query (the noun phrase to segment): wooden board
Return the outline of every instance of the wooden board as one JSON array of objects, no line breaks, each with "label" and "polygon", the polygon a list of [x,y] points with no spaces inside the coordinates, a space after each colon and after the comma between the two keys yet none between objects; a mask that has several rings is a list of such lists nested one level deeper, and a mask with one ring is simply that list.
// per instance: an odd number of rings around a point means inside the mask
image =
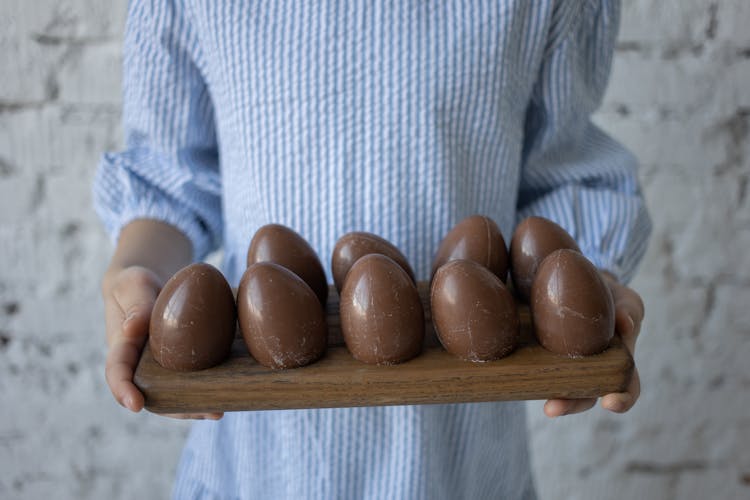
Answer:
[{"label": "wooden board", "polygon": [[343,345],[338,314],[338,299],[332,287],[328,306],[329,346],[324,358],[306,367],[288,370],[271,370],[255,362],[249,355],[241,337],[236,338],[229,360],[218,366],[197,372],[176,372],[164,369],[156,363],[147,346],[143,353],[133,380],[145,396],[147,409],[155,413],[204,412],[420,404],[593,397],[624,390],[631,377],[634,365],[631,355],[616,335],[607,351],[597,355],[573,359],[548,352],[534,340],[528,307],[519,305],[522,328],[522,342],[511,355],[493,362],[473,363],[460,360],[443,350],[436,338],[430,321],[429,292],[427,283],[418,283],[428,325],[425,349],[421,355],[403,364],[391,366],[371,366],[355,360]]}]

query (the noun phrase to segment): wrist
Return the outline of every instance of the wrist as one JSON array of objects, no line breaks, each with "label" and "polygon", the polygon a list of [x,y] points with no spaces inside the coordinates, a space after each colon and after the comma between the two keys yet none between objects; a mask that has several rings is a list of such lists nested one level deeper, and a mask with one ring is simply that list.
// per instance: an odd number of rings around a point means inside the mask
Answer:
[{"label": "wrist", "polygon": [[175,227],[162,221],[150,219],[139,219],[131,222],[122,228],[115,252],[110,263],[110,268],[116,272],[133,267],[141,267],[149,270],[154,273],[164,282],[168,279],[178,270],[191,262],[193,254],[192,243],[185,234]]}]

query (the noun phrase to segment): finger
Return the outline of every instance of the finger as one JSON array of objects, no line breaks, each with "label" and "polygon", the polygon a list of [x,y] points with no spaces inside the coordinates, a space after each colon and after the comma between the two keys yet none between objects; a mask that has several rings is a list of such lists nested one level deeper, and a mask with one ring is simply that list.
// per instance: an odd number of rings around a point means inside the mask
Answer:
[{"label": "finger", "polygon": [[122,334],[126,337],[136,340],[140,340],[147,335],[151,312],[159,290],[159,285],[155,278],[149,274],[133,272],[123,278],[113,290],[113,295],[124,314],[124,320],[122,324]]},{"label": "finger", "polygon": [[133,383],[133,373],[142,349],[135,342],[122,340],[113,344],[108,351],[105,369],[105,377],[115,399],[122,405],[132,411],[138,412],[144,407],[144,397]]},{"label": "finger", "polygon": [[640,395],[640,380],[637,368],[634,368],[632,377],[625,392],[619,393],[612,393],[602,397],[601,406],[610,411],[617,413],[624,413],[631,409],[638,399]]},{"label": "finger", "polygon": [[625,309],[616,308],[615,313],[615,331],[622,339],[623,343],[632,356],[635,351],[635,346],[640,328],[635,323],[629,312]]},{"label": "finger", "polygon": [[[143,397],[132,383],[132,369],[128,371],[125,360],[120,359],[123,347],[117,349],[108,349],[105,369],[105,378],[116,401],[123,406],[133,411],[138,411],[142,408]],[[105,303],[105,320],[108,345],[112,345],[113,339],[118,339],[122,337],[122,322],[124,318],[124,314],[115,300],[111,299]]]},{"label": "finger", "polygon": [[153,307],[153,300],[150,300],[128,305],[124,315],[124,319],[122,325],[122,335],[126,338],[130,339],[134,341],[142,342],[148,334],[151,314]]},{"label": "finger", "polygon": [[611,289],[616,309],[622,310],[628,313],[636,325],[640,324],[642,321],[645,313],[644,304],[638,293],[628,287],[614,282],[610,287]]},{"label": "finger", "polygon": [[615,282],[612,286],[613,297],[615,301],[615,327],[616,331],[621,337],[624,344],[632,355],[635,351],[635,345],[640,332],[640,328],[643,317],[643,304],[639,295],[632,290]]},{"label": "finger", "polygon": [[119,338],[122,334],[122,324],[125,318],[125,315],[116,300],[112,297],[111,297],[105,301],[104,307],[105,311],[105,324],[107,345],[110,345],[115,338]]},{"label": "finger", "polygon": [[588,410],[596,404],[596,398],[587,398],[583,399],[552,399],[547,401],[544,406],[544,412],[547,416],[552,418],[572,414],[579,413]]},{"label": "finger", "polygon": [[218,413],[196,413],[158,414],[161,416],[176,419],[186,420],[190,419],[197,420],[219,420],[223,417],[224,413],[220,412]]},{"label": "finger", "polygon": [[118,274],[110,289],[105,289],[105,316],[108,350],[105,369],[105,377],[113,395],[120,404],[133,411],[140,411],[144,404],[144,398],[132,381],[135,368],[148,332],[148,323],[152,307],[159,289],[159,278],[151,271],[141,268],[129,268]]}]

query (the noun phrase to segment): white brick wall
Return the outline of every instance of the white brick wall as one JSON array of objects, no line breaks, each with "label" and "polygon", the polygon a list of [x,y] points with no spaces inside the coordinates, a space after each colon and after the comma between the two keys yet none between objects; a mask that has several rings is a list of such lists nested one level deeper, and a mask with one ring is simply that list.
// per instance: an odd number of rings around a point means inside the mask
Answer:
[{"label": "white brick wall", "polygon": [[[750,195],[750,3],[746,0],[625,0],[623,23],[610,89],[596,121],[632,148],[642,160],[644,189],[656,223],[651,247],[634,285],[644,296],[648,314],[636,357],[644,386],[641,400],[632,412],[618,417],[596,408],[584,415],[550,421],[542,415],[540,402],[529,403],[529,426],[541,499],[659,498],[664,499],[747,498],[750,494],[750,367]],[[119,146],[120,48],[126,1],[88,0],[0,0],[0,203],[0,465],[0,498],[130,499],[166,497],[187,425],[146,414],[130,415],[112,401],[103,378],[104,347],[98,281],[111,249],[90,208],[90,179],[100,151]]]}]

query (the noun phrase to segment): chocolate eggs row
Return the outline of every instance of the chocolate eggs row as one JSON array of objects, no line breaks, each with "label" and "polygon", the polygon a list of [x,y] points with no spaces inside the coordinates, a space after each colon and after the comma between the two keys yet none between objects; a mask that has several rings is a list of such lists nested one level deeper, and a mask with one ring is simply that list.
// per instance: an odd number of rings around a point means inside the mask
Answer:
[{"label": "chocolate eggs row", "polygon": [[[593,265],[580,254],[574,240],[555,223],[535,216],[520,223],[513,236],[509,258],[499,227],[488,217],[472,216],[456,225],[446,236],[435,255],[430,299],[436,332],[445,349],[464,360],[481,361],[496,359],[510,353],[518,342],[519,318],[511,293],[505,286],[509,259],[512,279],[520,297],[531,301],[532,317],[540,343],[547,349],[574,356],[592,354],[606,348],[614,331],[614,312],[610,291]],[[240,328],[251,355],[260,363],[273,368],[290,368],[313,362],[325,353],[327,338],[325,311],[328,287],[320,260],[306,241],[291,229],[275,224],[262,227],[254,236],[247,254],[248,268],[243,276],[235,303],[228,285],[217,269],[198,263],[179,271],[165,286],[153,309],[150,344],[156,360],[165,367],[180,370],[203,369],[221,362],[229,354],[239,310]],[[412,270],[403,254],[386,240],[370,233],[355,232],[345,235],[337,243],[332,258],[334,281],[341,294],[340,310],[342,333],[352,356],[366,363],[385,364],[401,362],[420,354],[424,336],[424,316]]]}]

